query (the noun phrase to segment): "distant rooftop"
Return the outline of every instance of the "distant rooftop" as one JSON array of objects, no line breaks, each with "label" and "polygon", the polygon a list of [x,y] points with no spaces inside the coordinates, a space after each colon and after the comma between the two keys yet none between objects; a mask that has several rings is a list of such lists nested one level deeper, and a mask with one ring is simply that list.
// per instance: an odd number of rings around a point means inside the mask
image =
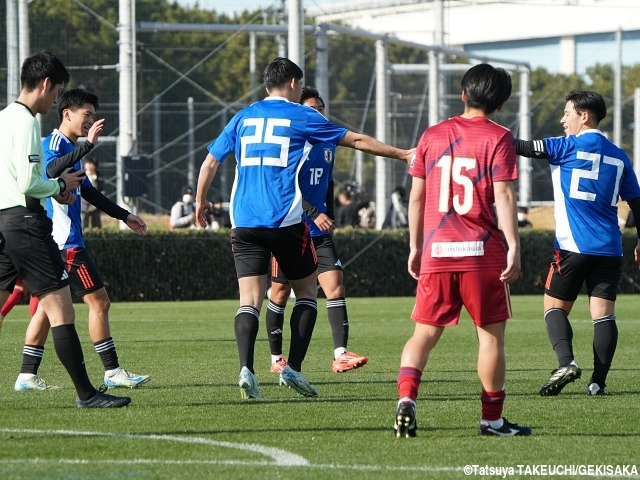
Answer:
[{"label": "distant rooftop", "polygon": [[[513,0],[505,1],[481,0],[445,0],[444,5],[444,24],[445,44],[453,46],[514,40],[570,36],[591,33],[640,30],[640,0]],[[429,44],[434,44],[435,18],[435,1],[405,0],[352,0],[348,2],[306,7],[306,15],[316,18],[317,22],[340,21],[350,26],[380,33],[388,33],[404,40]],[[312,2],[304,2],[305,6]]]}]

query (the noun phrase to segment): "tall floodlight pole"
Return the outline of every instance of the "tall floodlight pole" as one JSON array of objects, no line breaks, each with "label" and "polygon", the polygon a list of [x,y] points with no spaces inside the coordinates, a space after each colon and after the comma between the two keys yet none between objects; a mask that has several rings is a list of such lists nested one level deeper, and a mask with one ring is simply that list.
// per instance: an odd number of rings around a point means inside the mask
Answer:
[{"label": "tall floodlight pole", "polygon": [[[389,105],[387,61],[387,46],[385,40],[376,40],[375,44],[376,58],[375,68],[376,70],[376,135],[377,139],[388,144],[389,120]],[[376,229],[382,229],[386,215],[390,194],[389,182],[391,168],[389,159],[380,156],[376,156],[375,161],[375,177],[376,193],[375,197]]]},{"label": "tall floodlight pole", "polygon": [[29,57],[30,53],[29,24],[28,6],[29,0],[18,0],[18,24],[19,46],[19,62],[21,66],[25,59]]},{"label": "tall floodlight pole", "polygon": [[640,88],[636,87],[634,91],[634,123],[633,146],[633,164],[636,175],[640,180]]},{"label": "tall floodlight pole", "polygon": [[615,36],[616,40],[617,53],[616,57],[614,81],[614,130],[613,135],[615,144],[621,146],[622,144],[622,62],[622,33],[620,29],[618,29]]},{"label": "tall floodlight pole", "polygon": [[304,34],[303,30],[304,20],[302,4],[302,0],[289,0],[288,17],[288,58],[299,66],[304,72]]},{"label": "tall floodlight pole", "polygon": [[7,52],[7,95],[6,104],[12,102],[19,96],[20,90],[20,71],[19,52],[18,29],[18,0],[6,0],[6,30]]},{"label": "tall floodlight pole", "polygon": [[[519,132],[518,137],[523,140],[530,140],[531,135],[530,100],[530,72],[528,68],[519,67],[520,83],[519,125]],[[519,199],[518,203],[526,207],[530,206],[532,194],[532,179],[531,174],[532,170],[531,159],[527,157],[520,156],[518,160],[519,172]]]},{"label": "tall floodlight pole", "polygon": [[133,47],[134,9],[133,0],[119,0],[119,23],[118,27],[119,37],[119,129],[116,164],[117,186],[117,202],[120,206],[127,207],[123,197],[124,185],[124,178],[123,157],[133,153],[134,145],[133,119],[135,112],[135,93],[133,89],[133,66],[135,51]]}]

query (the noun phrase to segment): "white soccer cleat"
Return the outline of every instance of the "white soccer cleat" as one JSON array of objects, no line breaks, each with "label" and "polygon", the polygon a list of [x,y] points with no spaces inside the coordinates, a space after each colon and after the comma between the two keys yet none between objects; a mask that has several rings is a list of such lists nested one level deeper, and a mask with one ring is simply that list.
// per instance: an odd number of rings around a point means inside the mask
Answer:
[{"label": "white soccer cleat", "polygon": [[20,373],[15,383],[14,387],[15,391],[21,391],[36,390],[40,391],[47,390],[57,390],[62,387],[47,384],[43,379],[36,375],[32,374],[26,374]]},{"label": "white soccer cleat", "polygon": [[127,371],[120,366],[116,369],[111,371],[105,372],[104,383],[107,388],[135,388],[144,385],[152,379],[149,375],[138,375]]},{"label": "white soccer cleat", "polygon": [[259,385],[253,373],[245,366],[243,366],[240,373],[239,378],[239,385],[241,388],[241,397],[244,399],[259,399],[263,397],[259,388]]},{"label": "white soccer cleat", "polygon": [[294,370],[288,365],[287,365],[280,374],[280,379],[279,381],[280,385],[285,385],[295,390],[299,394],[306,397],[317,397],[319,392],[306,380],[302,373]]}]

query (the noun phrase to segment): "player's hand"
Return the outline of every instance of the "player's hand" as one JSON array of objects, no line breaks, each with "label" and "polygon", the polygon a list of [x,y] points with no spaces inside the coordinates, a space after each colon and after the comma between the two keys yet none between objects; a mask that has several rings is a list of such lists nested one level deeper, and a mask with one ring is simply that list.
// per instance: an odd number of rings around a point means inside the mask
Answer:
[{"label": "player's hand", "polygon": [[206,201],[202,201],[196,200],[195,214],[197,221],[198,225],[203,228],[207,228],[208,226],[207,213],[210,213],[212,210],[212,206],[211,202]]},{"label": "player's hand", "polygon": [[413,278],[417,280],[419,279],[420,271],[421,264],[422,254],[421,250],[415,249],[411,249],[408,261],[408,272]]},{"label": "player's hand", "polygon": [[517,253],[510,249],[507,253],[507,268],[501,273],[500,277],[500,281],[507,284],[511,284],[518,280],[520,276],[521,270],[521,266],[520,257]]},{"label": "player's hand", "polygon": [[635,248],[634,253],[634,258],[635,262],[640,262],[640,241],[639,239],[638,243]]},{"label": "player's hand", "polygon": [[69,191],[74,189],[80,186],[86,177],[84,170],[76,170],[72,168],[69,168],[58,177],[63,179],[66,185],[65,191]]},{"label": "player's hand", "polygon": [[406,150],[403,159],[407,164],[411,164],[411,163],[415,157],[417,148],[411,148],[413,149]]},{"label": "player's hand", "polygon": [[133,214],[129,214],[125,222],[128,227],[138,235],[145,235],[147,232],[147,225],[142,218],[138,217],[139,216]]},{"label": "player's hand", "polygon": [[76,198],[75,194],[72,191],[66,190],[61,194],[53,195],[53,199],[60,204],[69,205],[73,204],[75,202]]},{"label": "player's hand", "polygon": [[324,213],[322,213],[313,221],[321,231],[326,232],[334,231],[335,227],[333,220],[328,216]]},{"label": "player's hand", "polygon": [[93,123],[88,132],[87,136],[87,140],[94,145],[96,145],[99,139],[99,138],[103,131],[105,119],[99,119]]}]

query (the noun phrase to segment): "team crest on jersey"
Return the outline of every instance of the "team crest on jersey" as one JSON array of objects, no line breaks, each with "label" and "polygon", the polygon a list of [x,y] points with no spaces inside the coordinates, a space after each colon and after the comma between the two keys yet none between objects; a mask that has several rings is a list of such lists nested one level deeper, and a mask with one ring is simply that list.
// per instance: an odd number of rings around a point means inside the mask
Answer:
[{"label": "team crest on jersey", "polygon": [[329,148],[325,148],[324,151],[324,159],[327,164],[331,164],[333,160],[333,150]]},{"label": "team crest on jersey", "polygon": [[38,154],[34,154],[32,155],[28,155],[28,159],[29,163],[40,163],[40,157]]}]

